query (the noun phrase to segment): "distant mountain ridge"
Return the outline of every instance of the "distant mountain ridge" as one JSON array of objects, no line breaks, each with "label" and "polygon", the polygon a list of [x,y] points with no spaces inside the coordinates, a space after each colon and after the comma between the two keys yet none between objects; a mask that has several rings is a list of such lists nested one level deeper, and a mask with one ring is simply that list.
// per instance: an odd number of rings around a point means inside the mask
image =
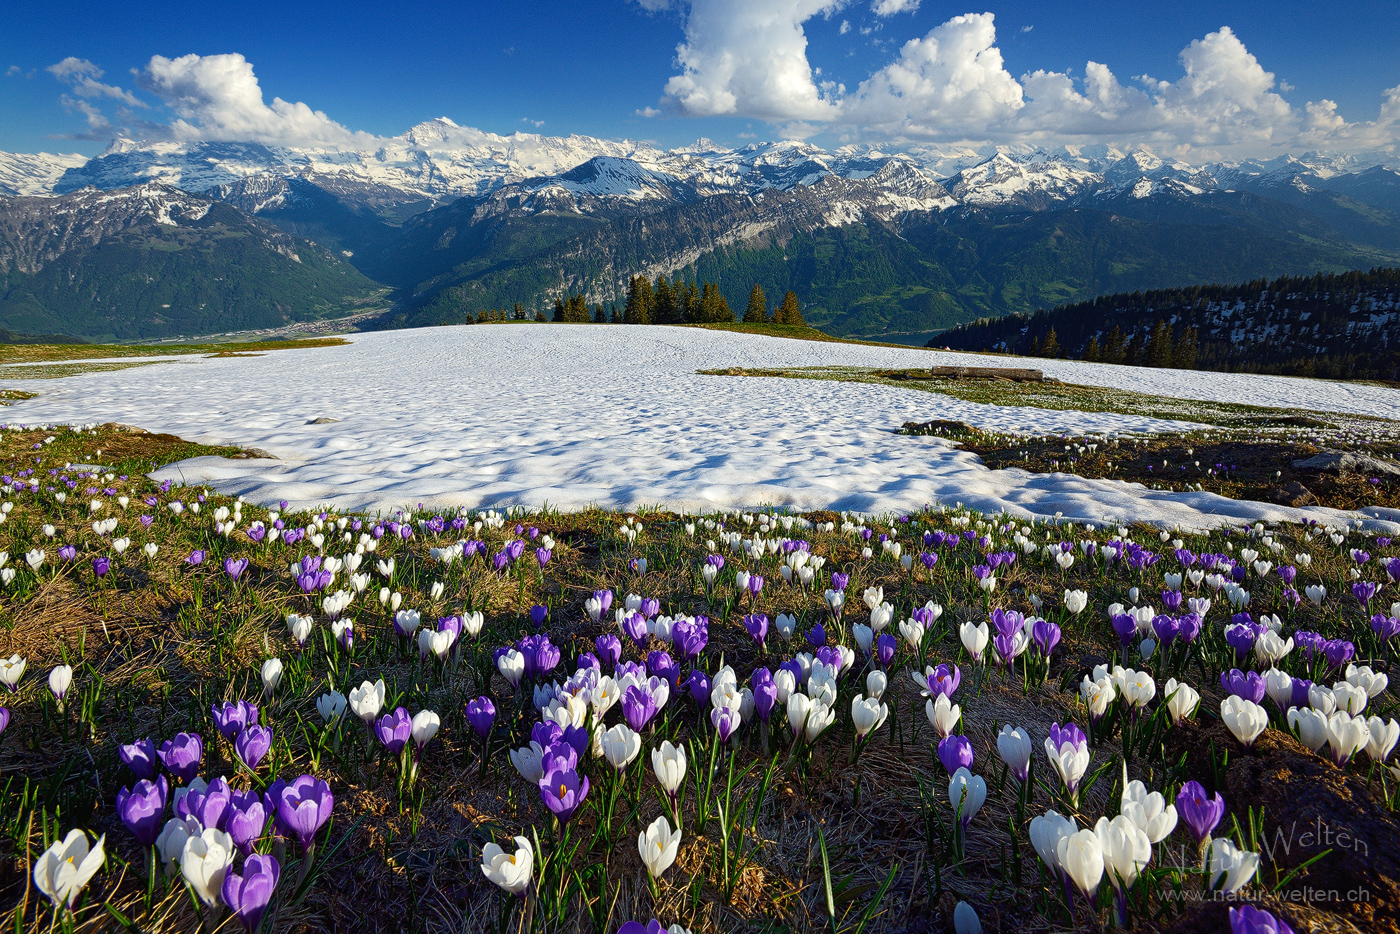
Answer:
[{"label": "distant mountain ridge", "polygon": [[140,339],[272,327],[351,312],[382,291],[346,261],[320,245],[293,236],[230,205],[154,182],[109,192],[88,189],[58,198],[0,198],[0,328],[27,334],[53,333],[93,339]]},{"label": "distant mountain ridge", "polygon": [[620,301],[632,274],[672,275],[716,281],[730,304],[741,308],[755,282],[773,296],[796,290],[810,322],[835,333],[876,337],[929,333],[977,318],[1032,310],[1116,291],[1360,268],[1400,261],[1400,175],[1384,159],[1310,154],[1228,164],[1191,165],[1140,150],[1124,153],[1103,147],[983,152],[912,147],[907,153],[852,146],[830,151],[794,140],[726,148],[706,139],[669,151],[638,141],[484,133],[441,118],[363,151],[264,146],[252,143],[115,142],[91,160],[0,155],[0,192],[48,188],[58,200],[96,191],[138,189],[152,182],[195,194],[321,247],[326,255],[395,290],[396,312],[385,320],[402,325],[450,323],[477,311],[521,303],[531,310],[548,310],[555,298],[582,293],[590,303]]}]

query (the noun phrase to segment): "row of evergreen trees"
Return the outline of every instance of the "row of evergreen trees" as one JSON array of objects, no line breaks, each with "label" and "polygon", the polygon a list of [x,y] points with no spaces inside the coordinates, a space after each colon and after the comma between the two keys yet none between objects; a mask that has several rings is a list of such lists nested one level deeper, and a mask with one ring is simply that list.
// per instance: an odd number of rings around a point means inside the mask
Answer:
[{"label": "row of evergreen trees", "polygon": [[[738,320],[716,282],[686,282],[678,276],[669,282],[663,273],[653,282],[640,274],[630,278],[625,303],[606,305],[599,303],[591,309],[582,293],[555,299],[553,321],[567,323],[676,324],[732,323]],[[796,294],[788,290],[781,304],[769,312],[766,294],[760,285],[754,285],[742,319],[746,323],[769,323],[806,326]],[[523,318],[523,307],[517,303],[516,309]]]},{"label": "row of evergreen trees", "polygon": [[1175,333],[1173,325],[1159,318],[1149,334],[1135,333],[1129,339],[1118,325],[1114,325],[1101,345],[1097,337],[1092,335],[1080,353],[1068,353],[1061,347],[1055,328],[1051,326],[1043,338],[1033,336],[1025,353],[1030,356],[1046,358],[1070,357],[1095,362],[1167,368],[1192,369],[1196,367],[1199,353],[1199,343],[1197,329],[1188,326]]},{"label": "row of evergreen trees", "polygon": [[1060,357],[1147,366],[1353,379],[1400,380],[1400,268],[1377,267],[1371,270],[1251,281],[1235,285],[1207,285],[1116,294],[1036,312],[981,319],[938,334],[929,344],[961,350],[986,350],[1045,357]]}]

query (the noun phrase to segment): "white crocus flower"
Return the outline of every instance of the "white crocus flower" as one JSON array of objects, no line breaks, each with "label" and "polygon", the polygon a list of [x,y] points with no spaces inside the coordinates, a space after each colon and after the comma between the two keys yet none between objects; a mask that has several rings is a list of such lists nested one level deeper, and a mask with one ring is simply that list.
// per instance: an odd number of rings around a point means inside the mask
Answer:
[{"label": "white crocus flower", "polygon": [[662,815],[657,817],[638,838],[638,851],[652,879],[659,878],[675,861],[681,839],[681,832],[679,828],[673,830],[666,817]]},{"label": "white crocus flower", "polygon": [[180,861],[182,875],[200,899],[210,908],[221,905],[221,889],[226,874],[232,866],[236,851],[232,840],[228,833],[207,827],[199,836],[191,836],[186,840]]},{"label": "white crocus flower", "polygon": [[56,841],[38,857],[35,863],[33,877],[36,887],[56,906],[71,908],[77,897],[105,861],[104,841],[105,835],[100,836],[94,844],[90,845],[86,832],[75,827],[62,841]]},{"label": "white crocus flower", "polygon": [[505,851],[495,842],[488,843],[483,849],[481,866],[486,878],[509,894],[520,896],[528,889],[532,881],[533,865],[533,849],[530,840],[522,835],[514,838],[517,849],[513,854]]}]

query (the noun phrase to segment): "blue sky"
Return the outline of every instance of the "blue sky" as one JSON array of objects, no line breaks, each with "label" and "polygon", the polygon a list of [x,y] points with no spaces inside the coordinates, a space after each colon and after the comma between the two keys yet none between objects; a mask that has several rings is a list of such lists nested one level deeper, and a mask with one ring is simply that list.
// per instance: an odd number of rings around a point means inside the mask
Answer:
[{"label": "blue sky", "polygon": [[[633,137],[675,146],[705,135],[726,144],[794,134],[828,145],[848,140],[945,143],[962,139],[1103,142],[1147,141],[1163,148],[1236,150],[1314,144],[1354,149],[1394,144],[1394,128],[1375,125],[1385,90],[1400,85],[1400,20],[1393,3],[1226,3],[1175,5],[1081,2],[1071,5],[1007,2],[985,7],[910,0],[697,0],[693,3],[608,0],[584,3],[257,3],[243,4],[91,3],[11,5],[0,17],[0,103],[0,150],[98,152],[104,141],[63,139],[74,134],[111,135],[75,108],[97,109],[114,127],[126,126],[121,109],[149,127],[169,124],[176,116],[154,80],[137,78],[155,56],[241,54],[255,72],[264,99],[302,102],[348,130],[388,137],[439,114],[487,131]],[[1224,39],[1202,47],[1202,56],[1239,84],[1205,106],[1198,85],[1141,90],[1140,74],[1178,84],[1183,78],[1182,50],[1220,31],[1230,27]],[[1132,99],[1107,113],[1090,113],[1092,93],[1083,84],[1087,61],[1100,62]],[[1083,98],[1050,107],[1050,86],[1021,80],[1036,70],[1062,74]],[[946,87],[965,65],[978,70],[983,86],[976,97],[950,97]],[[206,107],[180,132],[217,134]],[[46,69],[70,57],[101,69],[54,74]],[[810,87],[790,91],[790,68],[811,67]],[[713,64],[727,54],[746,63],[732,77]],[[986,19],[948,23],[961,13],[994,13],[994,41]],[[922,90],[891,92],[915,72]],[[923,58],[903,56],[903,43],[917,38]],[[690,65],[677,64],[677,45],[687,44]],[[946,51],[966,43],[966,61]],[[1313,114],[1307,104],[1332,101]],[[1262,89],[1263,71],[1277,79]],[[1000,53],[992,69],[986,51]]]}]

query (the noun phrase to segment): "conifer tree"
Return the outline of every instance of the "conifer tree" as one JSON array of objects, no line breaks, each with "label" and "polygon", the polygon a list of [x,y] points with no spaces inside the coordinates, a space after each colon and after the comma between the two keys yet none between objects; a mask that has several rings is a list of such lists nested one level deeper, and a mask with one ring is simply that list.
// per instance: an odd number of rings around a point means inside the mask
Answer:
[{"label": "conifer tree", "polygon": [[1089,362],[1096,362],[1100,361],[1102,354],[1100,346],[1096,336],[1091,336],[1084,350],[1083,359]]},{"label": "conifer tree", "polygon": [[678,299],[678,308],[684,322],[689,323],[697,323],[701,321],[702,308],[700,291],[694,282],[687,282],[684,287],[675,289]]},{"label": "conifer tree", "polygon": [[747,307],[743,319],[744,323],[764,323],[768,320],[767,311],[766,295],[760,285],[754,284],[749,297]]},{"label": "conifer tree", "polygon": [[1125,339],[1120,327],[1116,324],[1109,333],[1104,344],[1102,358],[1103,362],[1118,364],[1124,363],[1126,358],[1126,348]]},{"label": "conifer tree", "polygon": [[653,323],[662,324],[671,324],[678,323],[681,319],[676,303],[674,292],[664,274],[660,274],[657,278],[655,285],[651,319]]},{"label": "conifer tree", "polygon": [[557,323],[566,321],[565,312],[565,307],[563,299],[556,297],[554,305],[554,312],[553,321]]},{"label": "conifer tree", "polygon": [[604,305],[600,302],[596,307],[593,319],[594,323],[607,323],[608,317]]},{"label": "conifer tree", "polygon": [[1163,320],[1158,318],[1144,351],[1145,365],[1160,368],[1172,366],[1174,355],[1172,327]]},{"label": "conifer tree", "polygon": [[788,290],[785,295],[782,304],[774,314],[772,323],[779,324],[802,326],[806,325],[799,306],[797,297],[794,291]]},{"label": "conifer tree", "polygon": [[645,276],[637,275],[631,280],[624,315],[624,322],[630,324],[651,324],[651,313],[654,296],[651,284]]},{"label": "conifer tree", "polygon": [[1045,336],[1040,348],[1040,356],[1048,358],[1058,358],[1061,354],[1061,350],[1055,329],[1052,326]]}]

